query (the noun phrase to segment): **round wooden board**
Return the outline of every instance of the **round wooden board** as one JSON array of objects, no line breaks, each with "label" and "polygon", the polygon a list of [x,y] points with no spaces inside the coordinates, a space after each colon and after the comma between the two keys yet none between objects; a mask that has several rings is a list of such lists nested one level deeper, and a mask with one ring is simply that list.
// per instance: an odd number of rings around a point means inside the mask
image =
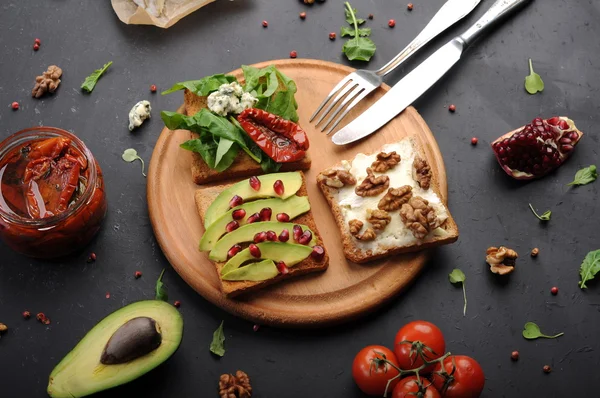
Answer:
[{"label": "round wooden board", "polygon": [[[296,59],[265,62],[254,66],[263,67],[272,64],[296,82],[298,89],[296,97],[299,107],[300,123],[309,135],[311,146],[309,152],[312,159],[312,168],[306,174],[310,202],[318,227],[330,256],[330,265],[326,272],[304,276],[278,284],[240,298],[227,299],[220,293],[218,277],[214,266],[208,259],[207,254],[198,251],[198,243],[204,230],[194,202],[195,185],[191,176],[191,153],[179,148],[179,144],[189,138],[189,132],[181,130],[171,132],[165,128],[157,141],[149,167],[147,194],[150,218],[157,240],[170,263],[183,279],[206,299],[231,313],[256,323],[288,327],[310,327],[334,324],[354,319],[374,309],[396,295],[416,277],[426,262],[426,253],[409,254],[361,265],[348,262],[343,255],[339,232],[329,208],[315,182],[317,173],[343,159],[351,159],[358,153],[372,153],[384,144],[393,142],[410,135],[418,138],[438,179],[440,191],[445,202],[447,195],[446,173],[439,148],[429,128],[414,108],[410,107],[375,134],[357,144],[341,147],[337,146],[307,121],[320,102],[338,82],[354,69],[325,61]],[[346,119],[345,124],[361,113],[390,89],[384,85],[358,105]],[[231,72],[240,80],[243,76],[241,70]]]}]

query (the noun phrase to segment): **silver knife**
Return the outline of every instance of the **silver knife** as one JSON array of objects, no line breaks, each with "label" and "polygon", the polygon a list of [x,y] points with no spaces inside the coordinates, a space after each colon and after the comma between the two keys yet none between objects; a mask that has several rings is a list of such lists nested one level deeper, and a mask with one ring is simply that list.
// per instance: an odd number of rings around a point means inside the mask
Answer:
[{"label": "silver knife", "polygon": [[490,27],[514,11],[533,0],[497,0],[487,12],[472,26],[462,34],[456,37],[438,50],[401,80],[387,93],[361,115],[339,131],[331,138],[336,145],[345,145],[366,137],[379,129],[416,100],[440,79],[449,70],[459,61],[466,48],[477,39]]}]

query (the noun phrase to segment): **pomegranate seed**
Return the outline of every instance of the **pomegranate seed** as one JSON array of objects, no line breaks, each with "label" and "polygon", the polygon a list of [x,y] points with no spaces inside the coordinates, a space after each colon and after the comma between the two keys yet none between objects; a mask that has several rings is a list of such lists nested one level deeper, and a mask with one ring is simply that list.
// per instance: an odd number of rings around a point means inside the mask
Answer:
[{"label": "pomegranate seed", "polygon": [[552,369],[549,365],[544,365],[543,370],[543,372],[547,374],[551,373]]},{"label": "pomegranate seed", "polygon": [[269,241],[277,241],[277,234],[273,231],[271,230],[266,232],[266,239]]},{"label": "pomegranate seed", "polygon": [[293,228],[293,237],[295,241],[298,241],[303,232],[302,227],[299,225],[294,225]]},{"label": "pomegranate seed", "polygon": [[39,38],[35,38],[34,40],[34,44],[42,45],[41,44],[41,40]]},{"label": "pomegranate seed", "polygon": [[412,11],[414,7],[412,3],[408,3],[407,6],[408,11]]},{"label": "pomegranate seed", "polygon": [[471,142],[472,145],[477,145],[478,141],[478,138],[476,137],[472,137]]},{"label": "pomegranate seed", "polygon": [[267,233],[263,231],[256,234],[255,235],[253,239],[254,243],[258,243],[263,242],[267,239]]},{"label": "pomegranate seed", "polygon": [[290,219],[289,215],[285,213],[278,213],[276,216],[277,221],[282,222],[288,222]]},{"label": "pomegranate seed", "polygon": [[142,275],[142,272],[138,271],[135,271],[134,276],[135,279],[139,279]]},{"label": "pomegranate seed", "polygon": [[252,223],[259,221],[261,217],[260,217],[259,213],[255,213],[248,217],[249,218],[245,222],[249,224]]},{"label": "pomegranate seed", "polygon": [[24,311],[22,314],[23,318],[25,319],[29,319],[31,317],[31,313],[28,311]]},{"label": "pomegranate seed", "polygon": [[284,185],[282,181],[280,180],[276,180],[273,185],[273,188],[276,194],[280,196],[282,196],[284,192]]},{"label": "pomegranate seed", "polygon": [[250,176],[249,183],[250,185],[253,190],[258,191],[260,190],[261,184],[260,180],[256,176],[252,176],[251,178]]},{"label": "pomegranate seed", "polygon": [[532,248],[531,254],[530,252],[531,257],[537,257],[539,253],[539,249],[538,248],[534,248],[533,250]]},{"label": "pomegranate seed", "polygon": [[290,52],[290,58],[297,58],[297,51],[294,50]]},{"label": "pomegranate seed", "polygon": [[111,299],[109,298],[111,297],[110,292],[106,292],[105,298],[107,299]]},{"label": "pomegranate seed", "polygon": [[307,230],[303,232],[303,233],[298,239],[298,243],[305,245],[309,244],[311,242],[312,238],[312,232],[309,230]]},{"label": "pomegranate seed", "polygon": [[299,15],[300,18],[304,20],[305,19],[307,14],[305,13],[307,12],[301,12]]},{"label": "pomegranate seed", "polygon": [[226,230],[227,232],[231,232],[239,228],[240,225],[238,221],[232,220],[234,221],[229,222],[226,226]]},{"label": "pomegranate seed", "polygon": [[12,102],[11,106],[13,110],[18,110],[20,106],[18,102],[14,101],[16,102]]},{"label": "pomegranate seed", "polygon": [[265,20],[262,21],[262,25],[264,28],[268,27],[268,22]]},{"label": "pomegranate seed", "polygon": [[558,125],[562,130],[568,130],[570,127],[567,121],[561,119]]},{"label": "pomegranate seed", "polygon": [[329,39],[331,40],[335,40],[336,38],[336,33],[334,32],[330,32],[329,35]]},{"label": "pomegranate seed", "polygon": [[321,261],[324,257],[325,251],[323,247],[318,245],[313,247],[313,251],[311,253],[311,257],[316,261]]},{"label": "pomegranate seed", "polygon": [[553,126],[558,126],[559,122],[561,121],[560,117],[553,117],[547,120],[548,124],[552,125]]},{"label": "pomegranate seed", "polygon": [[285,275],[289,273],[289,269],[285,263],[286,262],[281,261],[277,263],[276,266],[279,272],[283,275]]},{"label": "pomegranate seed", "polygon": [[271,219],[272,213],[272,209],[270,208],[263,208],[260,212],[259,214],[261,222],[262,221],[270,221]]},{"label": "pomegranate seed", "polygon": [[261,252],[259,247],[253,243],[252,242],[249,246],[249,251],[252,256],[256,258],[260,258],[261,256]]},{"label": "pomegranate seed", "polygon": [[92,252],[89,256],[88,258],[88,262],[95,262],[97,258],[96,254]]},{"label": "pomegranate seed", "polygon": [[374,16],[373,14],[369,14],[368,17],[368,19],[373,20]]},{"label": "pomegranate seed", "polygon": [[153,93],[154,93],[158,90],[157,89],[156,85],[152,84],[150,87],[150,91]]},{"label": "pomegranate seed", "polygon": [[255,324],[253,327],[253,331],[256,332],[259,330],[260,326],[261,325]]},{"label": "pomegranate seed", "polygon": [[388,22],[388,26],[391,28],[393,28],[395,25],[396,24],[394,19],[390,19]]},{"label": "pomegranate seed", "polygon": [[173,307],[179,308],[181,306],[181,302],[177,300],[178,301],[175,301],[173,305],[175,306]]},{"label": "pomegranate seed", "polygon": [[289,234],[289,230],[287,229],[283,229],[278,238],[280,242],[286,242],[288,241],[290,236]]},{"label": "pomegranate seed", "polygon": [[456,111],[456,105],[452,104],[450,106],[449,104],[448,110],[453,113]]},{"label": "pomegranate seed", "polygon": [[33,45],[33,50],[36,51],[38,51],[40,47],[40,45],[36,43]]},{"label": "pomegranate seed", "polygon": [[511,354],[511,359],[515,361],[519,359],[519,352],[515,350]]},{"label": "pomegranate seed", "polygon": [[244,218],[246,214],[246,210],[242,209],[237,209],[232,212],[232,218],[235,220],[239,220]]},{"label": "pomegranate seed", "polygon": [[242,247],[238,244],[236,244],[229,249],[227,253],[227,259],[229,259],[239,253],[242,249]]},{"label": "pomegranate seed", "polygon": [[553,295],[557,295],[558,293],[558,287],[555,286],[551,288],[551,294]]},{"label": "pomegranate seed", "polygon": [[236,195],[230,200],[229,205],[229,207],[230,209],[241,205],[244,201],[243,200],[240,196]]}]

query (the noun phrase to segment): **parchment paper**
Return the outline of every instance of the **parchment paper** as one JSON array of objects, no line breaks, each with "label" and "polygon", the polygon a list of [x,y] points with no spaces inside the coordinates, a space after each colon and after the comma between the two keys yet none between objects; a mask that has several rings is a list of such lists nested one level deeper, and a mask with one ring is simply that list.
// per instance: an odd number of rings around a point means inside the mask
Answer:
[{"label": "parchment paper", "polygon": [[127,24],[154,25],[163,28],[169,28],[184,17],[215,0],[167,0],[163,14],[158,18],[151,15],[144,9],[138,6],[131,0],[111,0],[112,5],[114,10],[121,21]]}]

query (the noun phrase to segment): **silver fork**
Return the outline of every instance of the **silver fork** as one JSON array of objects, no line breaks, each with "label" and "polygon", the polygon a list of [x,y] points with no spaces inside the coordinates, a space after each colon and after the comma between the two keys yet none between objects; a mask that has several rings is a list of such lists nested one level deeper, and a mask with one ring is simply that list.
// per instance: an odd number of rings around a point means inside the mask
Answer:
[{"label": "silver fork", "polygon": [[311,123],[322,109],[327,106],[316,123],[317,127],[339,102],[339,105],[322,126],[321,131],[324,131],[331,124],[326,134],[331,133],[357,103],[382,84],[384,77],[396,69],[421,48],[434,38],[467,15],[479,4],[482,0],[448,0],[416,38],[395,57],[381,68],[375,71],[365,70],[358,70],[348,75],[336,85],[310,118]]}]

